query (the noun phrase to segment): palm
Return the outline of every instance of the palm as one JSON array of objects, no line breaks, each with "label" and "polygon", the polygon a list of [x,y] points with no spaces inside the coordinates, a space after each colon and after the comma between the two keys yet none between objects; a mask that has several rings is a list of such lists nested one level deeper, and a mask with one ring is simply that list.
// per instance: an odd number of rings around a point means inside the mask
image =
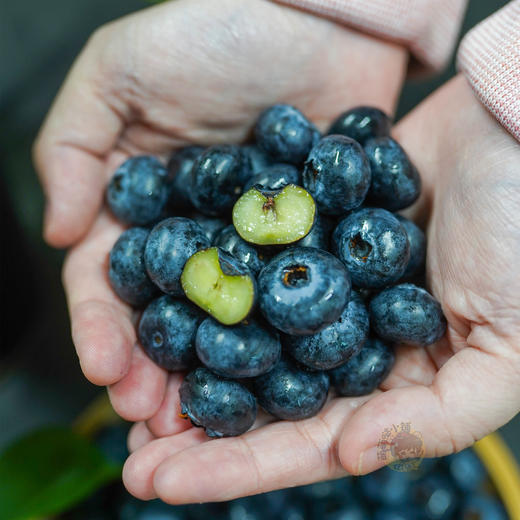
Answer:
[{"label": "palm", "polygon": [[[345,472],[366,473],[382,465],[377,459],[377,444],[384,429],[406,421],[423,434],[426,456],[437,456],[461,449],[506,422],[520,407],[520,391],[516,383],[520,369],[519,281],[514,270],[514,259],[519,255],[520,237],[517,221],[520,214],[518,170],[520,152],[516,143],[479,105],[463,79],[457,78],[421,105],[396,128],[396,135],[413,157],[424,177],[424,194],[414,209],[415,217],[428,220],[429,235],[428,276],[433,291],[442,303],[449,323],[447,338],[425,350],[399,346],[396,366],[379,393],[357,399],[333,398],[317,417],[298,422],[278,422],[260,426],[239,438],[222,439],[208,442],[201,430],[189,427],[177,415],[179,378],[171,382],[162,406],[146,426],[142,423],[135,426],[129,440],[133,453],[125,467],[124,476],[127,487],[140,498],[160,497],[174,503],[207,500],[223,500],[247,494],[339,476]],[[464,119],[453,118],[455,113],[464,113]],[[154,434],[166,436],[156,440]]]}]

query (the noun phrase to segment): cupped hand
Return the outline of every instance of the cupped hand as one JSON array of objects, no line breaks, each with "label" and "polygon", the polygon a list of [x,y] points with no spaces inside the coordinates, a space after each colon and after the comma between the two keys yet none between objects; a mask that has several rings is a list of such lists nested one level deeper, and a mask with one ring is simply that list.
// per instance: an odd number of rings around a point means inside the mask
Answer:
[{"label": "cupped hand", "polygon": [[517,261],[520,255],[520,146],[481,106],[463,77],[459,76],[428,98],[396,127],[395,134],[421,171],[424,183],[423,195],[410,214],[428,225],[427,277],[434,295],[440,300],[448,321],[447,335],[440,342],[425,349],[399,346],[394,370],[376,393],[362,398],[332,398],[318,416],[299,422],[276,422],[263,425],[239,437],[208,441],[201,429],[189,427],[173,412],[178,409],[178,380],[172,383],[158,412],[147,424],[138,423],[130,434],[129,445],[133,451],[124,468],[124,483],[133,494],[145,500],[157,496],[170,503],[217,501],[341,476],[346,473],[365,474],[385,464],[377,454],[384,430],[406,422],[423,437],[425,457],[445,455],[464,448],[502,425],[520,411],[520,280]]},{"label": "cupped hand", "polygon": [[176,146],[242,141],[249,133],[260,110],[277,102],[289,102],[299,107],[322,128],[343,108],[359,104],[377,105],[391,114],[405,74],[407,55],[405,48],[357,33],[326,20],[264,0],[176,0],[142,11],[101,28],[94,34],[75,63],[48,116],[35,145],[35,160],[48,200],[45,223],[45,239],[54,246],[74,245],[64,266],[64,280],[71,318],[73,338],[85,376],[98,385],[110,385],[109,392],[115,410],[128,420],[146,420],[156,413],[175,379],[168,383],[166,373],[153,364],[136,344],[133,312],[112,293],[107,280],[108,253],[123,228],[105,211],[101,210],[105,185],[117,165],[130,155],[149,153],[165,158]]}]

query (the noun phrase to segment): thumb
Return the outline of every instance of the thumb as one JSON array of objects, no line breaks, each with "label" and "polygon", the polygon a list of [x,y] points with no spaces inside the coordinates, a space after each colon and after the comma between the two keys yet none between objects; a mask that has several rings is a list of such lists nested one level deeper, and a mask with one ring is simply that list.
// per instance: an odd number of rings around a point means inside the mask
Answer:
[{"label": "thumb", "polygon": [[56,247],[65,247],[77,241],[89,228],[98,212],[102,202],[105,183],[106,157],[113,148],[123,126],[122,115],[111,106],[106,96],[100,90],[102,84],[109,85],[111,75],[101,69],[106,60],[101,59],[101,53],[106,52],[108,44],[107,37],[108,29],[102,28],[92,37],[74,65],[56,99],[33,147],[34,162],[47,197],[44,227],[44,235],[47,242]]},{"label": "thumb", "polygon": [[[518,412],[520,405],[520,389],[518,382],[520,367],[519,355],[501,356],[498,352],[515,352],[504,343],[491,353],[475,346],[468,346],[459,351],[444,364],[437,374],[432,384],[428,386],[418,385],[393,389],[378,395],[363,405],[348,422],[340,438],[339,449],[340,460],[345,469],[352,474],[367,474],[397,459],[384,454],[384,445],[389,431],[404,423],[422,436],[425,457],[438,457],[461,450],[504,424]],[[468,344],[485,338],[489,333],[484,326],[474,327],[468,338]]]}]

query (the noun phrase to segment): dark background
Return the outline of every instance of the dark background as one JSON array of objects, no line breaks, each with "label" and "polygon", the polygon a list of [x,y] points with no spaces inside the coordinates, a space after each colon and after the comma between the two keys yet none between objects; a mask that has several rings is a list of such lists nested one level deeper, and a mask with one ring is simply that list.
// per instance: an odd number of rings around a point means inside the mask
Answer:
[{"label": "dark background", "polygon": [[[60,278],[63,253],[46,247],[41,237],[43,198],[31,161],[30,148],[39,127],[70,65],[90,34],[101,24],[146,6],[145,0],[48,0],[41,2],[34,0],[1,0],[0,8],[0,138],[1,278],[1,298],[2,302],[0,356],[0,448],[23,432],[43,424],[71,421],[97,393],[105,391],[88,383],[81,373],[71,340],[66,305]],[[407,82],[399,104],[399,118],[455,73],[453,62],[445,73],[427,80]],[[472,2],[465,19],[462,34],[507,2],[489,0],[485,2]],[[518,417],[501,430],[520,461],[520,421]]]}]

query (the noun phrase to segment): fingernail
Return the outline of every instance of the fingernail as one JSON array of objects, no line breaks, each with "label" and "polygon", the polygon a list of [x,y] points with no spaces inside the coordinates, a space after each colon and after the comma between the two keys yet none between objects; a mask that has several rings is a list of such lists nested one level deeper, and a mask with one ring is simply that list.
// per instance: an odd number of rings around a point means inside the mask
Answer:
[{"label": "fingernail", "polygon": [[379,460],[378,455],[378,449],[376,445],[362,452],[359,457],[358,462],[358,475],[363,475],[369,473],[385,465],[383,461]]}]

